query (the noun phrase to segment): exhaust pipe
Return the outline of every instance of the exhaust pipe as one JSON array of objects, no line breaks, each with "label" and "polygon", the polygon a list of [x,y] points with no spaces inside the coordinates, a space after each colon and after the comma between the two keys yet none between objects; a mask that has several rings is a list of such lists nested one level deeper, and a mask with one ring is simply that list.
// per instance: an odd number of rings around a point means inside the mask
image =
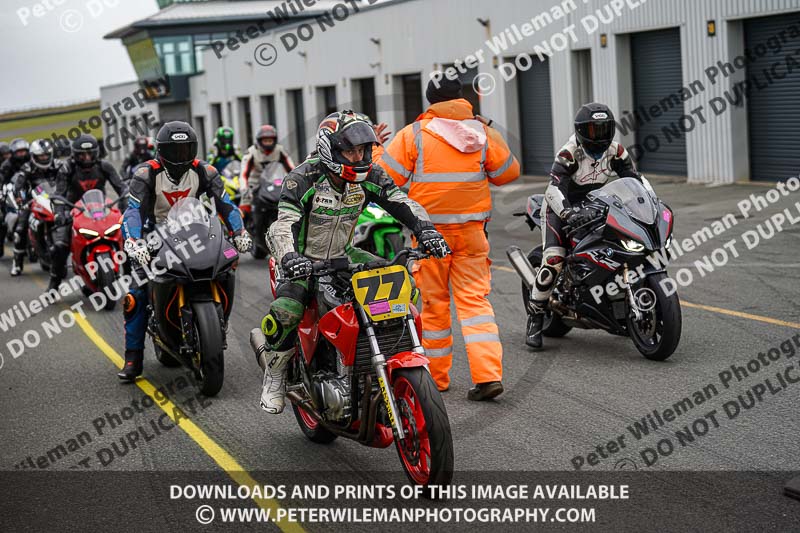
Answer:
[{"label": "exhaust pipe", "polygon": [[510,246],[506,252],[509,259],[512,265],[528,289],[534,287],[536,275],[527,257],[518,246]]},{"label": "exhaust pipe", "polygon": [[261,367],[262,371],[265,371],[267,366],[266,358],[266,354],[268,350],[266,343],[266,339],[264,334],[260,328],[253,328],[250,333],[250,345],[255,355],[257,363]]}]

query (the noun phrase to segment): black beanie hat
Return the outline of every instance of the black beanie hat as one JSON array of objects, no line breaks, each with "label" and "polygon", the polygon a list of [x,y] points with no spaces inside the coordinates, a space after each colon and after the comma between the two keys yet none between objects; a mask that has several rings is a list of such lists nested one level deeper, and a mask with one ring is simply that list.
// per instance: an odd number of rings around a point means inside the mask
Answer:
[{"label": "black beanie hat", "polygon": [[438,80],[431,79],[428,84],[426,92],[426,97],[430,104],[433,104],[445,101],[457,99],[463,97],[462,90],[462,85],[459,79],[453,80],[444,77]]}]

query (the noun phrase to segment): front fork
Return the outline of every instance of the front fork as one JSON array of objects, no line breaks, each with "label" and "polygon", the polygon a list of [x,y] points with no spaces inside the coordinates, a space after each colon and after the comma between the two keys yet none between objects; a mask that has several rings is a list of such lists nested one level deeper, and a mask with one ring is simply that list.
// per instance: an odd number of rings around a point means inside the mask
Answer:
[{"label": "front fork", "polygon": [[374,329],[363,308],[359,306],[358,308],[373,355],[371,361],[376,373],[379,385],[387,411],[388,417],[394,433],[397,440],[403,440],[405,436],[401,420],[394,415],[400,411],[398,411],[393,391],[389,386],[389,379],[386,360],[380,349]]}]

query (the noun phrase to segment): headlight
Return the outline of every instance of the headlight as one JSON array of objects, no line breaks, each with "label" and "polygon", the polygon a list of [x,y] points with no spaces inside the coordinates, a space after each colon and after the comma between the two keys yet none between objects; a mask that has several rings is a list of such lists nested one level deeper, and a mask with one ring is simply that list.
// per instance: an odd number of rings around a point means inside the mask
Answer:
[{"label": "headlight", "polygon": [[78,230],[80,234],[86,237],[90,237],[94,238],[100,236],[98,235],[100,234],[95,231],[87,229],[82,228]]},{"label": "headlight", "polygon": [[622,240],[620,241],[624,249],[630,252],[640,252],[646,249],[644,245],[634,240]]},{"label": "headlight", "polygon": [[105,229],[104,235],[108,236],[114,233],[120,229],[121,225],[119,224],[114,224],[106,230]]}]

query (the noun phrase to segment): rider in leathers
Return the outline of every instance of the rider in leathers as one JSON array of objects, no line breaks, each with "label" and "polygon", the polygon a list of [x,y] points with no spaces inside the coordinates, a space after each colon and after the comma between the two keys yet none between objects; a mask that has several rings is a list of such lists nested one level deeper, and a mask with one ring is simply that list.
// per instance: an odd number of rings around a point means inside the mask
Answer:
[{"label": "rider in leathers", "polygon": [[31,160],[24,164],[11,180],[14,186],[14,196],[18,206],[18,216],[14,230],[14,245],[12,266],[10,272],[11,276],[17,276],[22,273],[28,242],[28,227],[30,208],[24,205],[30,195],[30,191],[41,184],[47,182],[54,186],[61,164],[55,159],[53,143],[45,138],[31,142]]},{"label": "rider in leathers", "polygon": [[[9,145],[10,156],[0,164],[0,190],[12,182],[13,177],[30,158],[30,147],[28,142],[21,138],[15,138]],[[7,233],[13,228],[8,228],[5,221],[5,201],[0,202],[0,258],[5,254],[5,244]]]},{"label": "rider in leathers", "polygon": [[251,204],[255,191],[259,185],[259,179],[265,166],[270,163],[279,162],[286,174],[290,172],[296,167],[285,148],[277,142],[277,131],[272,125],[262,125],[256,135],[256,143],[248,148],[242,160],[242,169],[240,177],[240,187],[241,197],[240,208],[247,210]]},{"label": "rider in leathers", "polygon": [[[223,218],[228,228],[233,234],[234,245],[240,253],[247,252],[253,243],[244,228],[239,211],[230,199],[216,170],[206,162],[196,159],[198,144],[196,133],[188,123],[175,121],[164,124],[156,136],[157,160],[151,160],[137,169],[130,183],[129,205],[123,216],[123,233],[126,253],[138,264],[136,278],[143,280],[147,279],[142,267],[150,264],[150,253],[144,238],[148,230],[165,221],[172,206],[181,198],[198,197],[205,193],[214,203],[217,211]],[[124,312],[125,328],[125,366],[117,375],[122,381],[131,382],[143,372],[143,353],[147,324],[147,284],[131,288],[125,298]],[[231,271],[226,278],[219,280],[229,302],[234,302],[235,277]]]},{"label": "rider in leathers", "polygon": [[120,169],[120,175],[125,182],[129,181],[132,176],[133,170],[140,164],[153,159],[152,145],[149,138],[144,136],[138,136],[134,142],[134,150],[124,159]]},{"label": "rider in leathers", "polygon": [[594,211],[580,206],[588,193],[605,185],[612,176],[636,178],[643,182],[646,188],[650,188],[649,182],[637,171],[627,150],[619,143],[613,141],[616,129],[613,113],[607,106],[597,103],[590,103],[581,107],[575,118],[575,133],[558,152],[550,174],[551,181],[546,191],[541,213],[542,221],[543,258],[531,294],[531,301],[536,312],[528,317],[526,344],[535,349],[542,348],[542,332],[545,312],[557,278],[562,269],[568,245],[563,225],[574,228],[590,221],[598,215]]},{"label": "rider in leathers", "polygon": [[[106,184],[110,184],[120,198],[120,208],[124,209],[127,188],[121,180],[115,168],[109,162],[99,160],[99,144],[93,135],[83,134],[73,141],[71,147],[71,157],[61,166],[56,179],[56,195],[63,197],[69,202],[74,204],[79,201],[85,192],[95,188],[105,192]],[[53,231],[54,248],[52,255],[53,262],[51,268],[49,289],[57,289],[67,273],[66,263],[69,255],[72,230],[72,221],[70,215],[70,207],[62,203],[55,202],[55,227]]]},{"label": "rider in leathers", "polygon": [[[401,191],[379,166],[372,166],[372,147],[379,142],[365,115],[345,111],[331,114],[322,121],[317,134],[317,151],[287,176],[282,186],[278,219],[271,227],[268,236],[270,248],[285,277],[309,276],[312,272],[312,261],[346,257],[355,264],[375,260],[374,256],[351,246],[351,240],[358,217],[367,204],[374,201],[413,231],[422,247],[437,257],[443,257],[450,252],[446,242],[434,227],[424,209]],[[256,352],[260,364],[265,370],[261,402],[262,409],[273,414],[282,413],[285,403],[285,381],[287,364],[294,351],[296,331],[312,291],[308,280],[281,283],[277,289],[277,297],[261,324],[261,330],[266,337],[267,347],[261,346]]]}]

